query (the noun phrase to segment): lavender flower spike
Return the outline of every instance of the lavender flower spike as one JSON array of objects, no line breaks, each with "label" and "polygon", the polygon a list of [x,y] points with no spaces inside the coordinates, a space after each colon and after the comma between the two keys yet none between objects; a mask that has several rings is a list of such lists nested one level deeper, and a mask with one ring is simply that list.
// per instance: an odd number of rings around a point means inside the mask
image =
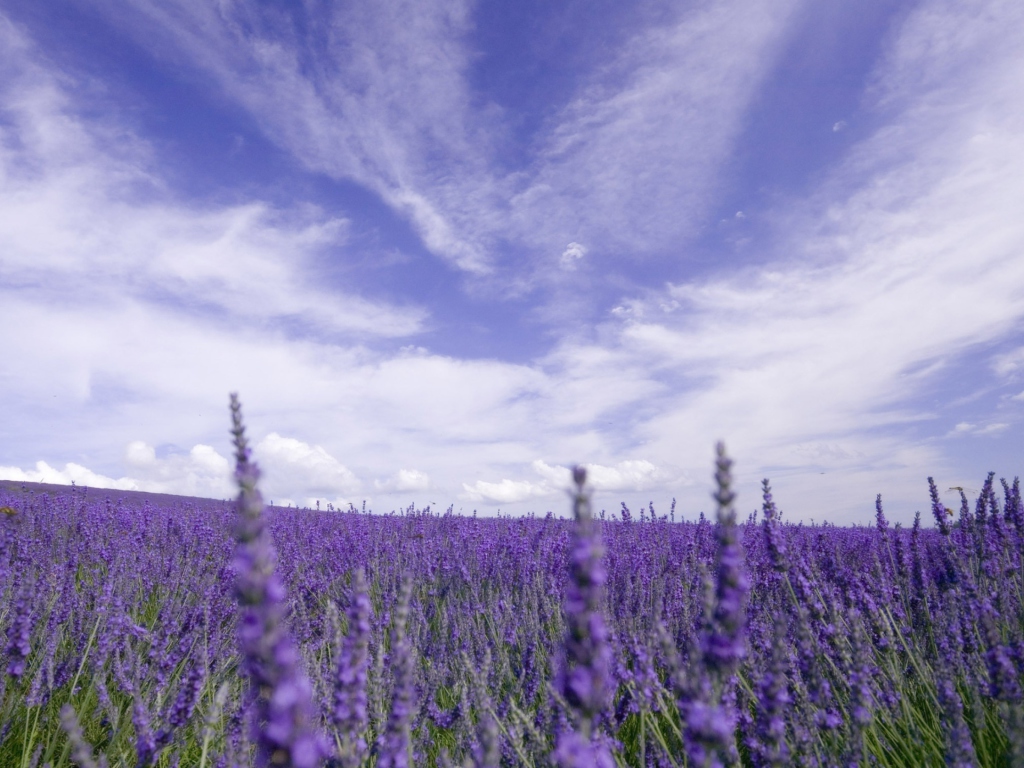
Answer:
[{"label": "lavender flower spike", "polygon": [[711,630],[706,636],[704,646],[704,663],[709,670],[718,672],[720,681],[727,679],[745,654],[744,631],[745,600],[749,585],[744,570],[744,558],[742,548],[738,541],[735,514],[732,504],[735,497],[731,489],[731,460],[727,458],[723,442],[717,445],[716,476],[717,489],[714,497],[718,504],[718,524],[716,532],[718,547],[715,609],[712,619]]},{"label": "lavender flower spike", "polygon": [[779,512],[773,501],[769,480],[765,478],[762,482],[763,502],[763,528],[773,567],[775,571],[782,573],[787,572],[789,568],[787,556],[787,547],[784,533],[781,528]]},{"label": "lavender flower spike", "polygon": [[567,768],[571,766],[613,766],[614,762],[606,745],[593,739],[594,722],[608,704],[612,659],[606,628],[600,609],[603,588],[607,577],[603,564],[603,546],[592,518],[589,492],[586,488],[586,470],[578,465],[572,472],[576,488],[573,494],[576,536],[570,564],[571,581],[567,591],[565,611],[566,615],[565,664],[559,675],[558,686],[560,692],[575,714],[577,731],[566,731],[559,735],[553,757],[558,765]]},{"label": "lavender flower spike", "polygon": [[349,634],[340,650],[335,685],[332,720],[340,735],[340,764],[348,768],[362,764],[367,747],[363,735],[368,723],[367,676],[371,605],[367,592],[363,568],[355,568],[352,579],[352,598],[347,613]]},{"label": "lavender flower spike", "polygon": [[92,753],[92,749],[85,739],[74,708],[69,704],[65,704],[60,711],[60,720],[62,728],[66,732],[71,748],[71,759],[81,768],[107,768],[107,761],[105,757],[101,757],[99,761],[95,760]]},{"label": "lavender flower spike", "polygon": [[243,659],[242,668],[249,678],[257,765],[296,768],[315,768],[327,754],[325,741],[314,729],[311,685],[299,666],[299,656],[284,624],[286,592],[275,570],[275,551],[263,518],[263,501],[256,487],[260,472],[251,459],[245,436],[239,399],[232,393],[231,406],[236,464],[236,479],[240,490],[237,503],[238,515],[235,533],[238,544],[234,565],[237,574],[235,591],[242,613],[239,629],[239,641]]},{"label": "lavender flower spike", "polygon": [[933,516],[936,522],[939,532],[944,536],[949,535],[950,529],[947,510],[943,503],[940,501],[938,491],[933,478],[928,476],[929,487],[932,506]]},{"label": "lavender flower spike", "polygon": [[385,730],[378,742],[379,751],[376,766],[380,768],[409,768],[412,764],[411,724],[416,714],[415,665],[412,649],[407,634],[412,588],[411,582],[407,578],[402,585],[397,604],[391,636],[391,649],[390,662],[394,678],[394,689],[389,716]]},{"label": "lavender flower spike", "polygon": [[731,461],[727,458],[723,443],[717,445],[715,498],[718,506],[716,533],[718,549],[714,608],[702,637],[702,664],[679,703],[681,716],[685,725],[683,739],[691,764],[713,767],[738,764],[739,759],[736,744],[737,713],[727,694],[731,678],[738,664],[745,654],[744,630],[745,624],[745,602],[748,584],[744,571],[744,555],[738,540],[731,486]]}]

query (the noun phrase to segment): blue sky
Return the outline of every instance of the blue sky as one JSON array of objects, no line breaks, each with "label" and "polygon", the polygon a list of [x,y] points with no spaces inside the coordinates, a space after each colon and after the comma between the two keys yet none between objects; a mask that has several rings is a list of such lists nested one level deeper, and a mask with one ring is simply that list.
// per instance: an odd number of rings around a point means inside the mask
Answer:
[{"label": "blue sky", "polygon": [[0,477],[228,497],[227,394],[240,391],[269,497],[287,504],[363,502],[381,512],[413,502],[480,512],[565,512],[569,465],[587,463],[602,507],[677,504],[685,518],[708,509],[713,445],[723,438],[736,461],[741,514],[757,507],[759,480],[769,476],[788,519],[869,522],[877,492],[896,521],[928,508],[926,479],[977,489],[989,469],[1009,478],[1021,471],[1020,429],[1024,410],[1024,47],[1024,6],[1016,2],[732,0],[475,4],[466,0],[381,0],[375,3],[163,2],[0,0],[0,406]]}]

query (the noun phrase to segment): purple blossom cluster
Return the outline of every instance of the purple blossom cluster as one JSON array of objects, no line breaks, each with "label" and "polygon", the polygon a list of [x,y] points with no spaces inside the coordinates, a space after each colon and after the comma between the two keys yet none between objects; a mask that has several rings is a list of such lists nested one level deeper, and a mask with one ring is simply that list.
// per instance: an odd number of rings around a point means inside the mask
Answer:
[{"label": "purple blossom cluster", "polygon": [[720,448],[715,467],[717,515],[676,523],[652,508],[595,514],[582,468],[574,474],[573,519],[546,516],[482,518],[413,507],[389,514],[264,507],[237,406],[233,409],[239,497],[235,503],[123,494],[78,488],[56,492],[8,483],[0,491],[0,567],[0,765],[60,767],[127,764],[213,768],[259,765],[358,766],[664,766],[1015,765],[1024,755],[1024,523],[1018,482],[987,481],[973,504],[963,495],[958,517],[939,505],[929,482],[934,527],[890,525],[878,497],[870,528],[785,523],[765,480],[760,519],[736,520],[730,461]]}]

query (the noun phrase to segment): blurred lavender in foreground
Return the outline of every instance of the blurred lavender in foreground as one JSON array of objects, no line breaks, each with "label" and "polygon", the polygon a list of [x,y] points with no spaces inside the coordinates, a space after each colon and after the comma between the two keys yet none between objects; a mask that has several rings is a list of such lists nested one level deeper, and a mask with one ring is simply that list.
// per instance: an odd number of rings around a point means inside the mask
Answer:
[{"label": "blurred lavender in foreground", "polygon": [[85,739],[74,708],[69,704],[65,704],[60,711],[60,720],[62,728],[68,736],[72,760],[81,768],[107,768],[107,761],[105,757],[101,757],[98,761],[93,758],[92,749]]},{"label": "blurred lavender in foreground", "polygon": [[250,682],[251,712],[258,766],[286,766],[290,768],[315,768],[327,754],[323,740],[314,729],[311,685],[299,666],[299,655],[284,625],[286,592],[275,570],[275,551],[263,518],[263,500],[256,487],[260,472],[252,460],[245,436],[240,404],[236,394],[231,394],[232,431],[236,456],[236,480],[240,489],[237,504],[238,517],[235,531],[237,547],[234,563],[236,574],[236,597],[243,610],[239,627],[240,649],[243,657],[242,668]]},{"label": "blurred lavender in foreground", "polygon": [[567,627],[564,668],[560,672],[556,687],[575,715],[575,730],[566,730],[558,735],[554,759],[561,767],[580,766],[611,767],[615,764],[607,745],[593,737],[595,721],[608,705],[612,659],[605,623],[600,611],[603,588],[607,578],[603,562],[604,553],[599,534],[592,519],[589,491],[586,487],[586,470],[578,465],[573,471],[574,493],[575,540],[570,560],[570,582],[566,596],[565,613]]},{"label": "blurred lavender in foreground", "polygon": [[409,768],[412,764],[411,724],[415,714],[415,670],[413,652],[407,635],[412,587],[410,580],[404,579],[401,587],[392,627],[390,653],[390,665],[394,678],[394,689],[390,711],[385,730],[381,735],[378,742],[377,768]]}]

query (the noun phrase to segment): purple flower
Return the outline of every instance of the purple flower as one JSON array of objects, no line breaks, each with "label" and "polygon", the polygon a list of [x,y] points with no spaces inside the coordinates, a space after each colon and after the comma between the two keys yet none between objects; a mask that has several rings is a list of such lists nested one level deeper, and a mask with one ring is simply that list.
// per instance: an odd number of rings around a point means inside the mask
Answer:
[{"label": "purple flower", "polygon": [[888,539],[888,523],[883,511],[881,494],[877,494],[876,499],[876,529],[885,541]]},{"label": "purple flower", "polygon": [[715,605],[710,630],[706,635],[703,649],[705,666],[723,680],[730,676],[738,663],[745,655],[744,626],[745,601],[749,585],[744,569],[743,551],[738,539],[734,510],[732,504],[735,497],[731,489],[731,460],[726,457],[724,444],[718,443],[717,450],[716,482],[718,487],[714,497],[718,504],[718,523],[715,536],[718,544]]},{"label": "purple flower", "polygon": [[29,595],[32,589],[26,579],[18,591],[13,610],[14,616],[7,633],[8,643],[6,650],[8,658],[7,674],[15,678],[21,677],[25,673],[27,659],[31,651],[31,636],[33,625],[32,607],[29,600]]},{"label": "purple flower", "polygon": [[607,745],[602,742],[594,742],[584,738],[581,734],[571,730],[564,730],[558,737],[555,750],[552,756],[556,764],[562,768],[615,768],[616,764]]},{"label": "purple flower", "polygon": [[136,745],[137,765],[143,768],[152,764],[158,755],[158,748],[157,741],[150,724],[150,714],[144,703],[140,694],[136,692],[133,710],[133,723],[136,734]]},{"label": "purple flower", "polygon": [[1022,691],[1018,681],[1016,668],[1010,656],[1008,647],[1003,644],[997,623],[999,616],[991,601],[986,599],[981,602],[979,615],[987,647],[985,658],[989,673],[990,693],[995,700],[1012,704],[1019,704],[1022,700]]},{"label": "purple flower", "polygon": [[744,557],[738,538],[731,486],[731,462],[726,455],[724,444],[718,443],[716,450],[716,490],[714,497],[718,505],[716,532],[718,548],[713,610],[701,640],[702,664],[683,691],[679,703],[681,718],[684,724],[683,738],[690,760],[699,765],[735,764],[738,759],[735,736],[737,717],[735,704],[729,690],[733,673],[745,654],[745,602],[748,584],[744,569]]},{"label": "purple flower", "polygon": [[235,533],[238,544],[234,564],[236,572],[236,597],[243,610],[239,628],[239,642],[243,658],[242,667],[249,679],[258,766],[288,766],[292,768],[315,768],[327,754],[325,741],[314,731],[311,687],[300,667],[298,654],[284,624],[286,592],[275,570],[275,553],[263,516],[263,501],[256,487],[260,472],[250,458],[238,398],[232,393],[231,405],[236,462],[236,479],[240,490],[237,502],[238,516]]},{"label": "purple flower", "polygon": [[407,630],[411,596],[411,583],[406,579],[402,585],[392,627],[390,665],[394,681],[394,689],[390,711],[385,730],[378,741],[378,768],[408,768],[411,764],[411,723],[415,713],[415,671],[412,651],[407,635]]},{"label": "purple flower", "polygon": [[763,494],[763,528],[773,567],[777,572],[784,573],[789,569],[785,537],[780,524],[780,516],[772,497],[769,481],[766,477],[762,482]]},{"label": "purple flower", "polygon": [[367,592],[363,568],[355,568],[352,577],[352,597],[347,613],[349,634],[339,652],[335,683],[332,721],[338,730],[342,741],[341,765],[348,767],[361,764],[367,746],[362,736],[368,722],[367,676],[371,605]]},{"label": "purple flower", "polygon": [[565,659],[557,681],[559,691],[575,715],[577,731],[571,735],[564,733],[560,736],[554,757],[558,764],[564,766],[581,766],[588,763],[568,762],[580,756],[581,745],[591,744],[595,722],[609,704],[612,661],[606,626],[600,609],[603,589],[607,578],[603,563],[604,549],[591,513],[590,493],[586,486],[586,470],[578,465],[572,472],[576,487],[573,496],[575,524],[575,538],[570,560],[570,581],[566,595],[565,612],[567,631],[564,643]]},{"label": "purple flower", "polygon": [[964,719],[962,701],[952,681],[945,679],[938,683],[938,698],[943,710],[946,738],[945,761],[950,768],[974,768],[977,762],[970,731]]},{"label": "purple flower", "polygon": [[933,515],[940,533],[944,536],[948,536],[950,532],[948,513],[944,505],[939,498],[938,490],[932,477],[928,477],[928,479]]},{"label": "purple flower", "polygon": [[790,701],[788,686],[786,638],[785,620],[780,617],[776,623],[771,660],[768,670],[763,674],[757,690],[756,738],[755,747],[752,751],[757,766],[783,766],[788,764],[790,755],[786,739],[786,727],[785,714]]},{"label": "purple flower", "polygon": [[167,717],[168,726],[167,731],[161,734],[161,741],[166,742],[172,737],[174,732],[184,727],[191,717],[201,691],[205,682],[205,670],[202,664],[194,663],[181,682],[176,697]]},{"label": "purple flower", "polygon": [[70,704],[65,704],[62,708],[60,714],[61,726],[68,736],[71,747],[71,759],[81,768],[106,768],[107,764],[106,758],[101,758],[98,762],[93,758],[92,749],[85,739],[74,709]]},{"label": "purple flower", "polygon": [[1004,478],[1000,481],[1004,489],[1005,506],[1004,507],[1006,517],[1014,526],[1019,537],[1024,536],[1024,504],[1022,502],[1019,477],[1015,477],[1012,486],[1008,485]]}]

